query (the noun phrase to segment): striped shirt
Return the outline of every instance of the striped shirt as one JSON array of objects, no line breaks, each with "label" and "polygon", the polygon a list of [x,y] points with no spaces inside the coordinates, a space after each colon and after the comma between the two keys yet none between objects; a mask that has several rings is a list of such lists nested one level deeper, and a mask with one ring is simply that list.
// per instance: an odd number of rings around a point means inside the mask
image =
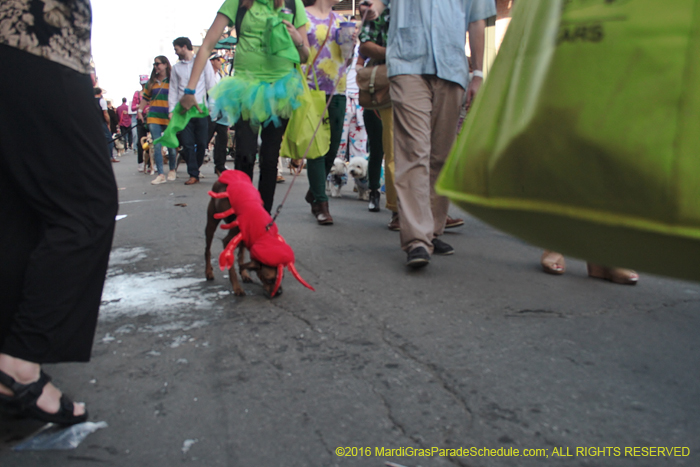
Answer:
[{"label": "striped shirt", "polygon": [[169,93],[169,79],[165,78],[162,82],[156,81],[151,85],[146,87],[143,93],[143,97],[150,105],[149,111],[147,117],[147,124],[155,124],[168,125],[169,121],[168,95]]}]

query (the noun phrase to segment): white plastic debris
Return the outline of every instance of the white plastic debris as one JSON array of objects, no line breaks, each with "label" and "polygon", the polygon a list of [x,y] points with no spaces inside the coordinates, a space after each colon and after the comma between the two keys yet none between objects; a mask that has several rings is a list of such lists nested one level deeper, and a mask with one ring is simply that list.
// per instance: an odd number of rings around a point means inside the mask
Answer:
[{"label": "white plastic debris", "polygon": [[198,439],[188,439],[183,442],[183,446],[182,449],[183,454],[186,454],[192,446],[193,445],[197,442],[198,442]]},{"label": "white plastic debris", "polygon": [[105,428],[108,426],[106,422],[85,422],[67,427],[51,424],[47,428],[31,438],[13,447],[14,451],[64,450],[69,450],[77,448],[80,443],[90,434],[101,428]]}]

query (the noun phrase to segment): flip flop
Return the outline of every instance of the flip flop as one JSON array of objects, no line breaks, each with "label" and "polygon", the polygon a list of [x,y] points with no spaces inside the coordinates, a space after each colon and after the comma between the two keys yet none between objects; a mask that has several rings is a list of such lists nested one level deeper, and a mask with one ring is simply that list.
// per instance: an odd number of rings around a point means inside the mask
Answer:
[{"label": "flip flop", "polygon": [[15,394],[11,396],[0,394],[0,408],[11,414],[22,417],[26,417],[61,425],[71,425],[87,421],[88,416],[87,411],[83,414],[78,416],[74,416],[74,403],[63,394],[60,399],[60,407],[57,413],[50,413],[45,411],[38,407],[36,403],[43,391],[44,386],[51,381],[51,377],[42,371],[41,371],[39,380],[29,384],[21,384],[15,381],[12,377],[1,371],[0,372],[0,384],[10,389]]}]

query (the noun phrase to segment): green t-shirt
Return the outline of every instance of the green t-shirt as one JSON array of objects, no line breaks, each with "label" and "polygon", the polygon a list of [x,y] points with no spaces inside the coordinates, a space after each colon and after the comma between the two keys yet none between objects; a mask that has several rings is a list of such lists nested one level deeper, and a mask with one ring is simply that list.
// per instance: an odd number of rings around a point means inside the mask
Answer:
[{"label": "green t-shirt", "polygon": [[[243,18],[235,56],[234,66],[236,73],[251,73],[257,78],[264,81],[276,81],[289,73],[294,67],[294,63],[284,58],[267,54],[263,38],[268,17],[273,16],[278,17],[280,9],[274,10],[274,0],[254,0],[253,5]],[[229,26],[234,27],[240,0],[226,0],[218,11],[229,18]],[[296,12],[293,25],[297,28],[305,25],[308,21],[302,0],[296,0]]]}]

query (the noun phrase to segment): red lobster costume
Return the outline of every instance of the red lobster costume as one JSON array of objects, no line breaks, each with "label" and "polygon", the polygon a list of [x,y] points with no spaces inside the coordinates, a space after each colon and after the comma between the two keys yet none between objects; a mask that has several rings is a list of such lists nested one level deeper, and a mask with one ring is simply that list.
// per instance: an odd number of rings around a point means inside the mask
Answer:
[{"label": "red lobster costume", "polygon": [[222,271],[231,268],[234,263],[234,252],[241,240],[249,250],[251,258],[265,265],[277,268],[277,279],[271,297],[275,296],[281,284],[285,265],[300,283],[313,291],[315,289],[302,279],[294,265],[295,256],[292,249],[278,232],[277,227],[269,213],[264,209],[262,200],[258,190],[253,185],[248,175],[241,171],[235,170],[226,170],[219,176],[219,181],[227,185],[226,191],[221,193],[209,191],[209,195],[214,198],[228,198],[231,206],[229,210],[213,215],[218,219],[223,219],[232,215],[237,216],[235,221],[221,226],[224,230],[237,227],[241,230],[229,243],[219,257],[219,264]]}]

